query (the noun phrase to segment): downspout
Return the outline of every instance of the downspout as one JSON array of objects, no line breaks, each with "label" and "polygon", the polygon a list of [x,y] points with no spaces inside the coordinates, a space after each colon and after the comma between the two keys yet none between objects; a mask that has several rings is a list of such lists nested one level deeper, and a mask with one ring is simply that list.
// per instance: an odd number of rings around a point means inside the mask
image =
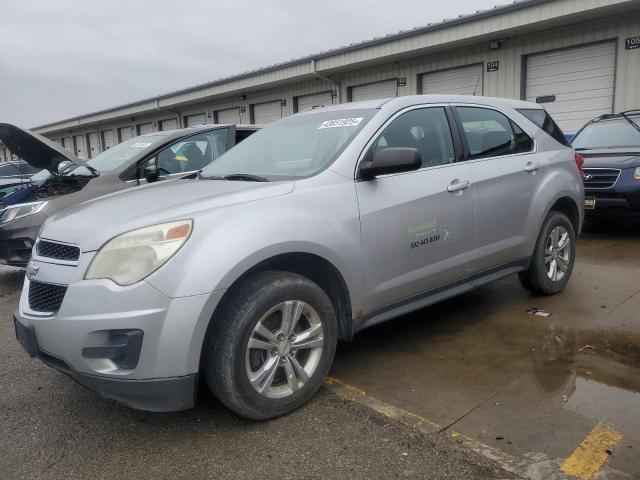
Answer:
[{"label": "downspout", "polygon": [[159,105],[159,98],[156,98],[155,101],[156,106],[156,110],[169,112],[177,115],[178,123],[178,128],[183,128],[183,121],[181,113],[178,111],[171,110],[166,108],[161,108]]},{"label": "downspout", "polygon": [[330,78],[318,72],[316,68],[316,60],[312,58],[311,63],[311,71],[313,75],[336,86],[337,98],[337,103],[342,103],[342,90],[340,82]]}]

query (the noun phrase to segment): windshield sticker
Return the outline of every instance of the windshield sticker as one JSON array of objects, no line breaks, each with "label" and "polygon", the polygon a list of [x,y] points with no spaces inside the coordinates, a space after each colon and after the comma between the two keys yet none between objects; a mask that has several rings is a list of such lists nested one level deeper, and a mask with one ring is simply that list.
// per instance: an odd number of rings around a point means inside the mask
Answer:
[{"label": "windshield sticker", "polygon": [[152,144],[150,143],[136,143],[131,146],[133,148],[146,148],[150,146]]},{"label": "windshield sticker", "polygon": [[359,118],[346,118],[324,121],[317,129],[335,128],[350,127],[354,127],[358,125],[363,120],[363,116]]}]

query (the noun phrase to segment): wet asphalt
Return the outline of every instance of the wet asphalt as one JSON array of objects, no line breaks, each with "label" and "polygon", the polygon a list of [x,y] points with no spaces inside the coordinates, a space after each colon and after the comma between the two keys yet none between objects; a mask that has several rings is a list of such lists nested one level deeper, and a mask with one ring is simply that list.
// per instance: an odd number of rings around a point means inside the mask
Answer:
[{"label": "wet asphalt", "polygon": [[[623,438],[610,452],[601,478],[640,478],[640,222],[589,223],[578,245],[578,259],[571,282],[561,295],[539,298],[521,288],[516,278],[510,278],[362,332],[350,343],[340,343],[332,375],[387,403],[420,415],[446,428],[441,435],[424,435],[323,390],[312,402],[285,418],[256,424],[236,417],[203,391],[194,410],[170,414],[152,414],[133,411],[102,399],[37,361],[27,357],[14,338],[11,313],[16,308],[24,274],[19,270],[0,266],[0,478],[136,478],[152,475],[157,478],[231,478],[270,477],[281,478],[513,478],[497,465],[446,438],[455,430],[530,463],[536,477],[543,478],[569,456],[598,423],[605,423],[620,432]],[[535,307],[552,314],[546,318],[526,312]]]}]

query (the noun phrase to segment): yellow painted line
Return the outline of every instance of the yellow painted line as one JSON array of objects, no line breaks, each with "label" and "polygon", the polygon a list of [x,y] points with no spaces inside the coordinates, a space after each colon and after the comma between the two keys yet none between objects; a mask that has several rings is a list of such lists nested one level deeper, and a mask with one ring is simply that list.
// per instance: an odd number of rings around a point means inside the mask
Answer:
[{"label": "yellow painted line", "polygon": [[605,450],[611,450],[620,442],[623,437],[621,433],[609,426],[599,423],[576,449],[562,464],[561,469],[564,473],[575,476],[582,480],[587,480],[592,479],[597,472],[601,469],[608,459],[609,455]]},{"label": "yellow painted line", "polygon": [[325,386],[334,393],[343,398],[363,405],[385,416],[408,426],[419,429],[428,433],[433,433],[439,430],[440,426],[419,415],[409,412],[367,395],[365,391],[335,378],[328,376],[325,380]]},{"label": "yellow painted line", "polygon": [[[368,395],[364,390],[332,377],[326,377],[325,382],[325,388],[346,400],[362,405],[392,419],[426,434],[433,434],[442,431],[441,426],[421,416],[394,406]],[[531,462],[513,457],[500,450],[477,441],[456,431],[449,432],[450,438],[464,445],[479,454],[496,462],[505,470],[526,478],[537,478],[529,475]]]}]

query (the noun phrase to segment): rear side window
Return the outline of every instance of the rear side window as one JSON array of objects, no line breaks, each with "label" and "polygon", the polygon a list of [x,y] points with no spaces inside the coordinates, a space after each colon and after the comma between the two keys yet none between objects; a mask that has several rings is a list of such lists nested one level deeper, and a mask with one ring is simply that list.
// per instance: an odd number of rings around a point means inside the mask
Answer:
[{"label": "rear side window", "polygon": [[475,159],[529,152],[533,149],[533,140],[519,127],[506,116],[495,110],[478,107],[456,107],[469,148],[470,159]]},{"label": "rear side window", "polygon": [[518,109],[517,111],[531,121],[561,144],[567,146],[571,146],[562,131],[547,112],[543,109]]}]

